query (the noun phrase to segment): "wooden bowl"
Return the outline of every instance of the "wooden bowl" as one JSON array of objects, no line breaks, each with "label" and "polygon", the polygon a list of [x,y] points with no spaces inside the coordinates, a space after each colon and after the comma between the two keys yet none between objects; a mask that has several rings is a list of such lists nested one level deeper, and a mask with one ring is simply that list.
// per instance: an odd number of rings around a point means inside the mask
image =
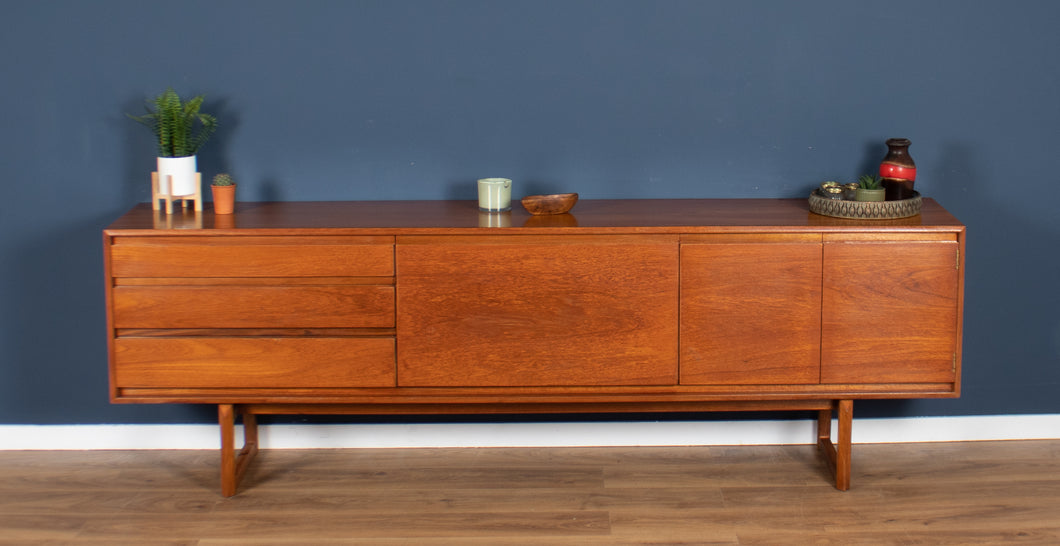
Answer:
[{"label": "wooden bowl", "polygon": [[539,195],[527,196],[521,199],[521,203],[528,212],[534,215],[544,215],[561,214],[566,213],[574,206],[578,199],[578,193],[565,193],[563,194]]}]

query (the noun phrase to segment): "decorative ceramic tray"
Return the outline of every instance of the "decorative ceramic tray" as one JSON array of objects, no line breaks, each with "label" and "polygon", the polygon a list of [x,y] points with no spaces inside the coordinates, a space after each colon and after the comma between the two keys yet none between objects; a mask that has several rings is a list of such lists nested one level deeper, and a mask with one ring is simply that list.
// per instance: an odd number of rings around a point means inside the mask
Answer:
[{"label": "decorative ceramic tray", "polygon": [[821,196],[815,189],[809,198],[809,205],[810,211],[819,214],[833,217],[853,219],[894,219],[914,216],[920,213],[922,201],[920,194],[914,191],[911,198],[902,200],[873,202],[831,199]]}]

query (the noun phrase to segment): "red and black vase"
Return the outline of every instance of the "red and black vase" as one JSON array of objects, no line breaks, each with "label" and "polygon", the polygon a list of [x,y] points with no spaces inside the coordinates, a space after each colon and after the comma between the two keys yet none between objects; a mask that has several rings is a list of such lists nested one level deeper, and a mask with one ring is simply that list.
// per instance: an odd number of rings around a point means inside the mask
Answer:
[{"label": "red and black vase", "polygon": [[911,141],[904,138],[887,139],[886,144],[889,149],[887,154],[881,163],[879,172],[885,191],[886,201],[899,200],[912,198],[914,193],[913,187],[916,176],[916,166],[908,151]]}]

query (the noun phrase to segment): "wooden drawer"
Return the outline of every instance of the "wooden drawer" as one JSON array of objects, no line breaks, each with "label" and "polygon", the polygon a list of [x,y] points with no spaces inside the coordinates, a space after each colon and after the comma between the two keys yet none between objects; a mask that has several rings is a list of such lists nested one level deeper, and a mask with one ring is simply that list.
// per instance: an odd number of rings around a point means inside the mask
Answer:
[{"label": "wooden drawer", "polygon": [[162,388],[294,388],[391,387],[395,384],[394,362],[395,348],[393,338],[118,338],[114,345],[115,384],[117,388],[153,387]]},{"label": "wooden drawer", "polygon": [[379,285],[269,286],[118,286],[113,289],[114,328],[392,328],[395,322],[395,295],[393,286]]},{"label": "wooden drawer", "polygon": [[114,277],[291,277],[394,276],[393,237],[300,236],[272,237],[249,236],[245,237],[166,236],[162,237],[115,237],[110,247],[111,273]]}]

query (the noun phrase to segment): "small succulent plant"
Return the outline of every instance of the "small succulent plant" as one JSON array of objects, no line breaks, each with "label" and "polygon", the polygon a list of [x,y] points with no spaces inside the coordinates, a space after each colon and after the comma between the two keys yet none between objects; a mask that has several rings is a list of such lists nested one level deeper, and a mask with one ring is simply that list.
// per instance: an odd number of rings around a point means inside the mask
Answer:
[{"label": "small succulent plant", "polygon": [[881,189],[881,178],[877,175],[870,175],[866,174],[859,177],[858,182],[859,187],[863,189]]},{"label": "small succulent plant", "polygon": [[217,186],[230,186],[235,184],[232,176],[226,173],[221,173],[214,176],[213,180],[212,185]]}]

